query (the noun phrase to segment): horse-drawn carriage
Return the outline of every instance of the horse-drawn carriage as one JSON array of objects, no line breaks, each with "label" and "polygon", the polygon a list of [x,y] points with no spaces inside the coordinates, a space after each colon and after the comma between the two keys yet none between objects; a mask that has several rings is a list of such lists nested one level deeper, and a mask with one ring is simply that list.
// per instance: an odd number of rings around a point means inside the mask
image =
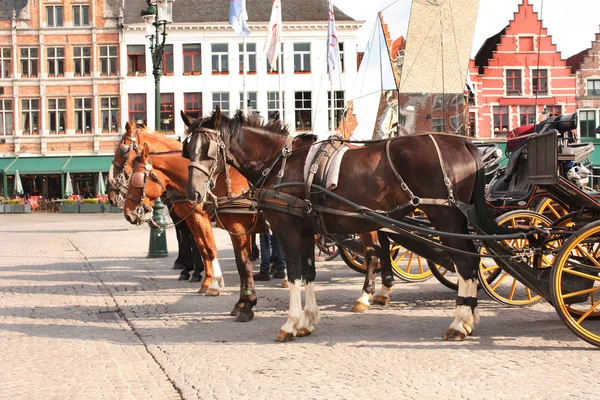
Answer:
[{"label": "horse-drawn carriage", "polygon": [[[483,166],[479,156],[465,140],[454,135],[427,134],[369,143],[360,149],[350,150],[345,172],[334,191],[315,184],[307,188],[301,177],[302,164],[310,147],[314,145],[314,138],[289,136],[283,127],[262,125],[248,120],[240,114],[229,120],[217,111],[210,117],[196,121],[183,116],[191,134],[184,146],[191,161],[187,196],[195,201],[204,201],[217,174],[229,163],[235,167],[254,184],[254,196],[281,237],[288,260],[288,272],[290,276],[290,313],[277,338],[282,341],[311,333],[319,318],[314,293],[314,249],[315,218],[321,218],[324,233],[362,232],[385,227],[397,234],[401,245],[443,266],[453,266],[460,275],[456,316],[446,335],[447,339],[462,339],[471,334],[478,319],[476,278],[480,257],[490,258],[530,290],[548,300],[571,330],[589,343],[600,346],[599,326],[593,321],[600,313],[597,296],[600,267],[598,256],[600,249],[600,204],[593,195],[558,172],[569,162],[578,158],[577,154],[555,130],[530,137],[527,143],[527,178],[530,183],[545,190],[548,197],[568,206],[568,215],[548,225],[529,224],[503,227],[490,223],[489,206],[485,205]],[[416,208],[424,209],[432,226],[417,224],[405,217]],[[299,294],[300,280],[304,282],[306,290],[306,306],[302,311]],[[519,241],[524,244],[518,247],[507,245],[511,241]],[[478,254],[474,241],[486,250]]]}]

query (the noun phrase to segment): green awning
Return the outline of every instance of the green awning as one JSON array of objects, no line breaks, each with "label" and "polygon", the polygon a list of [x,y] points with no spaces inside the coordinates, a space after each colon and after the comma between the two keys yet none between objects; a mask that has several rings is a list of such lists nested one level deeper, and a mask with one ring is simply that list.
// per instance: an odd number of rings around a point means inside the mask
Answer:
[{"label": "green awning", "polygon": [[20,174],[59,174],[69,159],[69,157],[20,157],[5,170],[6,174],[10,175],[14,174],[17,169]]},{"label": "green awning", "polygon": [[16,158],[0,158],[0,173],[4,173],[4,172],[11,164],[15,162]]},{"label": "green awning", "polygon": [[594,143],[594,151],[590,154],[589,159],[593,166],[597,168],[600,167],[600,144],[598,144]]},{"label": "green awning", "polygon": [[108,172],[114,156],[79,156],[77,157],[72,157],[68,163],[61,169],[65,172],[76,173],[89,173]]}]

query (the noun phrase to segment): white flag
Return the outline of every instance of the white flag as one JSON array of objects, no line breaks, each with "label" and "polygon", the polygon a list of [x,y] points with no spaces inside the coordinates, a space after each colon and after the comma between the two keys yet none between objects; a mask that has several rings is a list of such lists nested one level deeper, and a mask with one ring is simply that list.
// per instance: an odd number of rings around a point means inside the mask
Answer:
[{"label": "white flag", "polygon": [[333,4],[332,4],[331,0],[329,0],[329,6],[328,29],[328,50],[327,54],[328,58],[328,67],[329,77],[330,81],[333,81],[334,77],[340,73],[340,67],[339,46],[338,39],[336,35]]},{"label": "white flag", "polygon": [[246,0],[230,0],[229,22],[236,34],[246,38],[250,33],[247,23],[248,17],[246,10]]},{"label": "white flag", "polygon": [[273,0],[273,6],[266,40],[264,48],[264,52],[273,70],[277,66],[277,62],[280,52],[280,46],[282,27],[281,0]]}]

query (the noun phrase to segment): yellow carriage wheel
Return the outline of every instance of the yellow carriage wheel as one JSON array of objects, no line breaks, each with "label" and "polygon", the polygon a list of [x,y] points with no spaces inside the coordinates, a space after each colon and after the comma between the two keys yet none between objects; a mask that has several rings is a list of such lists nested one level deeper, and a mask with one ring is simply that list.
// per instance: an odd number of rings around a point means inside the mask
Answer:
[{"label": "yellow carriage wheel", "polygon": [[555,221],[564,216],[568,213],[568,210],[555,200],[551,198],[544,198],[538,205],[535,210],[537,212],[545,216],[551,221]]},{"label": "yellow carriage wheel", "polygon": [[600,314],[600,221],[596,221],[585,226],[569,237],[556,257],[551,277],[551,291],[553,303],[560,317],[573,332],[582,339],[589,343],[600,347],[600,321],[597,320]]},{"label": "yellow carriage wheel", "polygon": [[[341,246],[339,254],[342,259],[350,268],[359,273],[366,274],[365,258],[363,252],[357,252],[346,247]],[[381,266],[379,262],[377,268],[375,272],[378,273],[381,271]],[[350,235],[355,239],[356,239],[356,235]]]},{"label": "yellow carriage wheel", "polygon": [[[488,295],[500,303],[512,306],[529,306],[539,301],[541,297],[507,273],[490,257],[482,257],[478,273],[480,284]],[[523,210],[518,210],[504,214],[497,218],[497,223],[502,226],[518,228],[543,227],[551,226],[550,220],[544,216],[533,211]],[[526,250],[530,247],[527,239],[512,239],[510,240],[502,240],[504,245],[516,250]],[[547,268],[551,267],[554,256],[545,254],[537,256],[538,263],[537,268]],[[529,264],[533,266],[534,260],[534,254],[529,254]],[[484,246],[480,250],[480,254],[487,254]]]},{"label": "yellow carriage wheel", "polygon": [[426,259],[416,254],[396,243],[391,240],[390,249],[390,253],[392,269],[394,275],[403,280],[409,282],[420,282],[428,280],[432,277],[432,272]]}]

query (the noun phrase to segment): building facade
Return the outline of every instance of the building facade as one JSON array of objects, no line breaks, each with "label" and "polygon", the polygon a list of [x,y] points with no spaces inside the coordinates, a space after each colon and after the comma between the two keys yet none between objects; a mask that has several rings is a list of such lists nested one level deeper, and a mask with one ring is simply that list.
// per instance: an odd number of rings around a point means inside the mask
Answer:
[{"label": "building facade", "polygon": [[475,58],[470,63],[470,78],[474,87],[474,97],[470,100],[469,115],[469,135],[483,139],[504,137],[510,130],[522,125],[538,123],[551,115],[573,113],[577,111],[576,89],[576,78],[567,62],[563,60],[552,39],[528,0],[523,0],[513,18],[503,30],[486,41]]}]

